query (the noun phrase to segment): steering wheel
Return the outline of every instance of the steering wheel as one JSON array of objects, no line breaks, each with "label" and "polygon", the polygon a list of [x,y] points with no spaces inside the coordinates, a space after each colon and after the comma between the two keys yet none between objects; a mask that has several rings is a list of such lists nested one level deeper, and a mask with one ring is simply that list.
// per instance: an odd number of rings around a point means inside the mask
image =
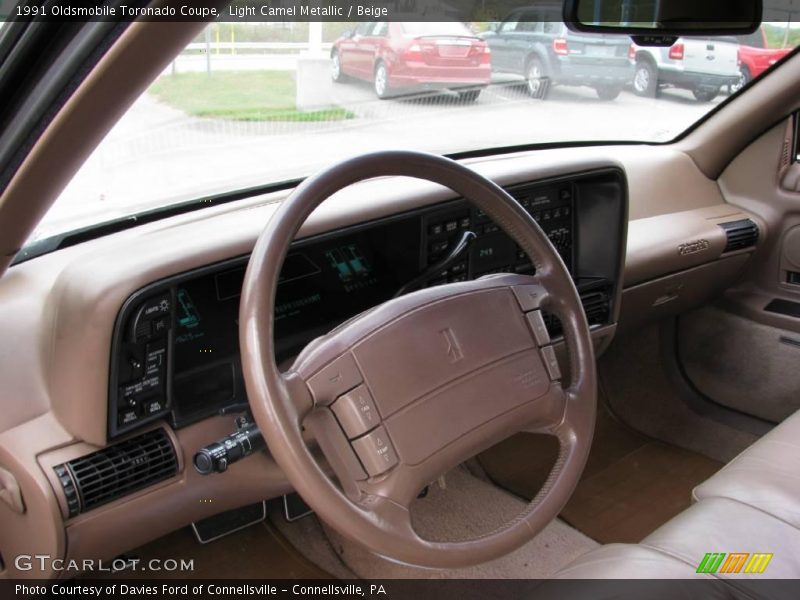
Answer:
[{"label": "steering wheel", "polygon": [[[498,185],[450,159],[418,152],[392,151],[369,154],[341,162],[305,180],[277,210],[258,239],[246,270],[240,309],[240,346],[246,389],[253,414],[272,455],[296,490],[327,524],[346,537],[389,559],[428,568],[458,568],[487,561],[511,552],[535,536],[558,515],[574,489],[583,470],[592,440],[596,410],[596,371],[590,334],[579,296],[566,267],[542,230],[522,207]],[[273,341],[275,299],[281,267],[296,233],[312,211],[331,195],[353,183],[381,176],[406,176],[427,180],[450,188],[487,213],[526,252],[535,267],[535,276],[503,274],[425,289],[383,303],[308,344],[285,373],[278,368]],[[545,485],[520,515],[495,531],[467,541],[437,542],[422,539],[412,528],[409,507],[422,489],[444,472],[520,430],[556,435],[561,450]],[[542,309],[557,316],[562,323],[570,366],[569,373],[562,376],[542,318]],[[318,464],[302,435],[306,428],[313,434],[339,485]]]}]

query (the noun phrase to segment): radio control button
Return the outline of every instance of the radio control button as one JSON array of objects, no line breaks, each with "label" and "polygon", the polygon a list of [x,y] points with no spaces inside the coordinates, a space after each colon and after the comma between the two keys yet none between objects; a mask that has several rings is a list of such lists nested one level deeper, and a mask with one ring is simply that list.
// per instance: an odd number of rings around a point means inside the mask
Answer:
[{"label": "radio control button", "polygon": [[512,289],[523,312],[527,312],[539,309],[542,301],[546,294],[545,288],[536,284],[524,285],[514,286]]},{"label": "radio control button", "polygon": [[372,397],[366,386],[363,384],[339,397],[332,406],[333,412],[349,439],[355,438],[371,430],[381,422]]},{"label": "radio control button", "polygon": [[309,378],[307,384],[317,404],[327,405],[333,402],[337,397],[354,388],[362,382],[362,377],[353,356],[348,352],[338,358]]},{"label": "radio control button", "polygon": [[370,477],[379,475],[390,469],[397,464],[398,460],[396,453],[390,442],[383,426],[379,426],[378,428],[360,438],[352,441],[352,445],[366,471]]},{"label": "radio control button", "polygon": [[533,333],[538,346],[544,346],[550,343],[550,336],[540,310],[537,310],[526,313],[526,318]]},{"label": "radio control button", "polygon": [[559,364],[553,346],[546,346],[541,349],[542,356],[547,370],[552,381],[561,379],[561,374]]}]

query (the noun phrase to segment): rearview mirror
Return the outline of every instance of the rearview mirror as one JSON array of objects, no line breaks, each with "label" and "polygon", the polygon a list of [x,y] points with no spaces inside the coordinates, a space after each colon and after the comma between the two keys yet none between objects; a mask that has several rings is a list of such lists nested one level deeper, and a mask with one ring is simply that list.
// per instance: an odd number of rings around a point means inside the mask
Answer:
[{"label": "rearview mirror", "polygon": [[564,19],[570,29],[581,32],[604,33],[619,33],[633,35],[683,36],[688,35],[740,35],[754,32],[761,23],[763,7],[761,0],[565,0]]}]

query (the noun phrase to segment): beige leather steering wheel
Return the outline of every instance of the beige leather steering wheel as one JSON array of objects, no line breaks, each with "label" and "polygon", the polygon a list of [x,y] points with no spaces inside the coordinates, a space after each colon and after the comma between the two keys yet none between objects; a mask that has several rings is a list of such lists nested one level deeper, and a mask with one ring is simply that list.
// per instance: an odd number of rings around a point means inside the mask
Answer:
[{"label": "beige leather steering wheel", "polygon": [[[510,552],[532,538],[559,514],[578,481],[591,446],[596,410],[596,371],[588,325],[575,287],[564,264],[537,223],[499,186],[452,160],[430,154],[400,151],[369,154],[342,162],[304,181],[277,210],[255,245],[245,277],[240,312],[240,345],[246,387],[253,414],[271,453],[297,491],[324,521],[343,535],[388,558],[424,567],[453,569],[490,560]],[[277,367],[273,343],[273,313],[279,273],[292,240],[310,213],[329,196],[350,184],[381,176],[409,176],[445,185],[482,209],[522,247],[537,268],[535,276],[499,275],[422,290],[384,303],[309,344],[286,373]],[[421,539],[412,528],[408,507],[425,485],[447,470],[518,431],[542,432],[556,436],[561,444],[558,458],[542,490],[518,517],[492,533],[468,541],[436,542]],[[564,388],[551,345],[542,329],[540,308],[560,317],[570,360],[569,386]],[[312,432],[338,480],[338,486],[317,463],[302,436],[305,428]]]}]

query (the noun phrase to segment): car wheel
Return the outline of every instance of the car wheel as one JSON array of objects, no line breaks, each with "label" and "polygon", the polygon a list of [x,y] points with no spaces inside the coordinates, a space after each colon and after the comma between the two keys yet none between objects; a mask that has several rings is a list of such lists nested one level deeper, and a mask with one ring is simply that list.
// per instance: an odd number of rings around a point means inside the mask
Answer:
[{"label": "car wheel", "polygon": [[649,60],[639,60],[636,64],[633,80],[633,88],[635,93],[640,96],[652,98],[656,96],[658,85],[658,76],[656,67]]},{"label": "car wheel", "polygon": [[692,92],[696,100],[700,102],[708,102],[712,100],[719,94],[720,88],[697,87]]},{"label": "car wheel", "polygon": [[526,82],[526,88],[528,93],[531,97],[544,100],[548,94],[550,81],[546,74],[544,66],[541,60],[536,57],[532,57],[528,62],[525,74]]},{"label": "car wheel", "polygon": [[468,90],[462,90],[458,91],[459,101],[466,103],[474,103],[479,97],[481,93],[482,89],[470,89]]},{"label": "car wheel", "polygon": [[601,100],[610,101],[615,99],[621,94],[622,90],[622,86],[612,85],[605,85],[603,86],[599,86],[595,88],[598,96]]},{"label": "car wheel", "polygon": [[343,82],[347,80],[347,76],[342,72],[340,56],[338,52],[334,52],[331,57],[331,77],[333,81],[339,83]]},{"label": "car wheel", "polygon": [[390,97],[389,74],[385,63],[379,62],[376,66],[374,74],[373,86],[376,96],[380,99],[385,99]]},{"label": "car wheel", "polygon": [[743,65],[740,70],[740,77],[738,81],[734,84],[730,86],[730,92],[735,93],[741,90],[745,86],[752,80],[752,76],[747,66]]}]

